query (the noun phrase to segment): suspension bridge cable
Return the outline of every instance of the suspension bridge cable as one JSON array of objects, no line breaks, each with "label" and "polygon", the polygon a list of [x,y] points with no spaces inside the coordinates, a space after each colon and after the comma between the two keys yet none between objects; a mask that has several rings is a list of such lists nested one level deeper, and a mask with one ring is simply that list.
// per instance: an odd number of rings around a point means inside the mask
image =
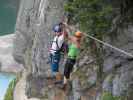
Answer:
[{"label": "suspension bridge cable", "polygon": [[123,50],[109,44],[98,39],[85,33],[84,34],[85,36],[90,38],[104,45],[116,50],[124,54],[133,58],[133,54],[127,52]]}]

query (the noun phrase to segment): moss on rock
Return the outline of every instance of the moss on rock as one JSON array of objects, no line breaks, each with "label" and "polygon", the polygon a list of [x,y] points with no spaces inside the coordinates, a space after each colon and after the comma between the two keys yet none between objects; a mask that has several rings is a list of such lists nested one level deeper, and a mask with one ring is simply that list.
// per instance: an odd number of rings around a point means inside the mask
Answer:
[{"label": "moss on rock", "polygon": [[9,86],[5,95],[4,100],[13,100],[13,92],[17,82],[17,79],[16,78],[10,82]]},{"label": "moss on rock", "polygon": [[103,92],[102,97],[101,95],[101,100],[115,100],[111,93],[109,92]]},{"label": "moss on rock", "polygon": [[124,96],[118,97],[119,96],[114,96],[109,92],[104,91],[101,97],[101,100],[127,100]]}]

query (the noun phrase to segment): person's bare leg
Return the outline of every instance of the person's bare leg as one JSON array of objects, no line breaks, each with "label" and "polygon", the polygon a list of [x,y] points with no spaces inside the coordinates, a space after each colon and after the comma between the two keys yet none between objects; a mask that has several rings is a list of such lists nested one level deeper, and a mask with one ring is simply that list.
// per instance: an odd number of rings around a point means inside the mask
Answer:
[{"label": "person's bare leg", "polygon": [[68,81],[66,77],[64,75],[64,84],[67,84],[67,80]]}]

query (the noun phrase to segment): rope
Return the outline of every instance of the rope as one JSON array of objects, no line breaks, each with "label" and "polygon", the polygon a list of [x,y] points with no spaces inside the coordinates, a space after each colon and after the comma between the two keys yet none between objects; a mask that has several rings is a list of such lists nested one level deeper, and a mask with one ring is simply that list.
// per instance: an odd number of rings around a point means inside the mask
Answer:
[{"label": "rope", "polygon": [[133,58],[133,54],[127,52],[123,50],[109,44],[98,39],[85,33],[84,34],[85,36],[90,38],[104,45],[116,50],[124,54]]},{"label": "rope", "polygon": [[[117,51],[118,51],[124,54],[133,58],[133,54],[127,52],[114,46],[100,40],[96,38],[85,33],[84,34],[85,36],[90,38],[104,45],[116,50]],[[64,25],[68,25],[69,26],[67,23]],[[64,18],[63,17],[63,19],[64,19]],[[62,20],[62,22],[63,22],[63,21]]]}]

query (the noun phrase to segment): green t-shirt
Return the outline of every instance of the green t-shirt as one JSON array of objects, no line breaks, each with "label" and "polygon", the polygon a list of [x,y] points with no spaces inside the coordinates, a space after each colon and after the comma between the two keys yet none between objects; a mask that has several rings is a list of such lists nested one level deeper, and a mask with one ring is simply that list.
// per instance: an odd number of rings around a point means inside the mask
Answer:
[{"label": "green t-shirt", "polygon": [[69,47],[68,56],[69,58],[76,59],[76,58],[79,53],[79,48],[77,48],[75,44],[71,44]]}]

